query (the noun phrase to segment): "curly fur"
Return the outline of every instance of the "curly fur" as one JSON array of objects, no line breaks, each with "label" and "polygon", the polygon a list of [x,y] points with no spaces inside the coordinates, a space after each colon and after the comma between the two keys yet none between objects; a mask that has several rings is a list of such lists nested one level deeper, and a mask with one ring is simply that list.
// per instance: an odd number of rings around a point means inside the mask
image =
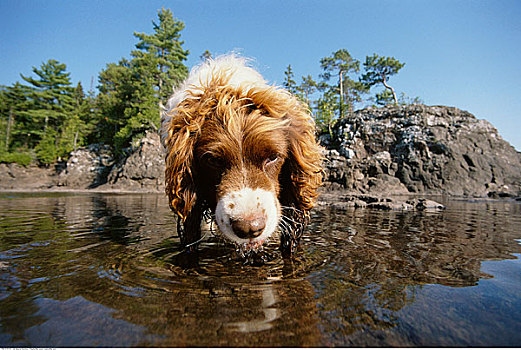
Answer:
[{"label": "curly fur", "polygon": [[[208,210],[215,214],[218,204],[222,206],[227,195],[244,192],[245,187],[252,189],[263,211],[273,211],[282,232],[281,245],[283,252],[290,254],[295,247],[317,196],[317,189],[322,183],[321,149],[315,138],[315,125],[306,107],[286,90],[267,84],[257,71],[249,67],[246,59],[228,55],[206,62],[192,70],[188,79],[174,92],[162,114],[161,137],[167,151],[165,177],[166,191],[171,209],[179,215],[184,227],[183,242],[188,245],[198,240],[200,236],[200,223],[203,213]],[[256,238],[244,238],[232,237],[236,242],[253,242]],[[271,193],[277,202],[265,204],[264,192],[268,202]],[[239,202],[228,203],[229,209],[238,204],[248,206]],[[228,220],[235,220],[234,214],[230,214]]]}]

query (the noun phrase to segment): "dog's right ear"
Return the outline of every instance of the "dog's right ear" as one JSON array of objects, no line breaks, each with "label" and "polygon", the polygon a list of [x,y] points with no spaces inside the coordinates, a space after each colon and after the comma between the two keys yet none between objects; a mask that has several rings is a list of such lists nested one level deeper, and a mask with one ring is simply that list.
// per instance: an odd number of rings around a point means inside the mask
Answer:
[{"label": "dog's right ear", "polygon": [[191,115],[190,101],[185,100],[175,107],[163,112],[161,118],[161,134],[162,142],[166,150],[165,162],[166,164],[165,175],[166,193],[169,199],[170,208],[179,215],[184,223],[196,202],[196,188],[193,176],[193,158],[194,148],[200,132],[202,120],[200,116]]}]

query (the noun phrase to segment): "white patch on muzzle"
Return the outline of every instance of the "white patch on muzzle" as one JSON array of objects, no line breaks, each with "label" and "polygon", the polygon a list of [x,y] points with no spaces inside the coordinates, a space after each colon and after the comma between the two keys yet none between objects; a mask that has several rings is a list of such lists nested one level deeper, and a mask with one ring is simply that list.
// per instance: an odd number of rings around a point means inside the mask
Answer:
[{"label": "white patch on muzzle", "polygon": [[[280,215],[280,207],[277,199],[273,192],[268,191],[258,188],[254,189],[246,187],[243,189],[231,192],[222,197],[217,204],[215,213],[217,225],[224,236],[233,242],[240,244],[245,244],[258,242],[261,243],[271,236],[277,228]],[[234,232],[232,225],[232,220],[242,218],[252,217],[250,216],[264,215],[265,219],[265,228],[259,236],[251,239],[246,239],[238,237]]]}]

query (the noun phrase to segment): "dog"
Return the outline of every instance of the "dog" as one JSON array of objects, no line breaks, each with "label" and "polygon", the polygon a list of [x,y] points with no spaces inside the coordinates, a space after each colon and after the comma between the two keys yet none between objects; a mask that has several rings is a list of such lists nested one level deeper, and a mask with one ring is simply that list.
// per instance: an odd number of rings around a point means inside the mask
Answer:
[{"label": "dog", "polygon": [[187,79],[175,90],[161,113],[161,141],[166,150],[165,188],[170,207],[178,216],[178,230],[183,245],[193,248],[201,240],[201,222],[204,216],[210,216],[224,237],[246,252],[262,249],[263,243],[280,232],[280,248],[284,256],[290,256],[295,250],[317,196],[317,190],[322,182],[322,149],[315,137],[315,125],[307,107],[287,90],[268,84],[258,72],[250,66],[250,60],[232,54],[208,60],[192,69]]}]

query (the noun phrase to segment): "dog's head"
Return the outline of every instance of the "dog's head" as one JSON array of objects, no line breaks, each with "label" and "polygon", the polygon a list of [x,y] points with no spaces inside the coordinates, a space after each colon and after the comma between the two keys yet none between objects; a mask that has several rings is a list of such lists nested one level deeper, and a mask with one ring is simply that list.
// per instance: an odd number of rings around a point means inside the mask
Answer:
[{"label": "dog's head", "polygon": [[316,143],[314,123],[304,105],[284,89],[268,85],[255,70],[247,66],[245,59],[230,55],[208,61],[193,70],[186,82],[175,91],[162,115],[162,141],[167,151],[166,160],[166,192],[169,198],[171,208],[184,220],[188,218],[196,203],[213,212],[219,229],[225,237],[234,242],[252,247],[260,244],[277,230],[281,219],[282,208],[293,208],[305,216],[313,206],[322,177],[320,146]]}]

